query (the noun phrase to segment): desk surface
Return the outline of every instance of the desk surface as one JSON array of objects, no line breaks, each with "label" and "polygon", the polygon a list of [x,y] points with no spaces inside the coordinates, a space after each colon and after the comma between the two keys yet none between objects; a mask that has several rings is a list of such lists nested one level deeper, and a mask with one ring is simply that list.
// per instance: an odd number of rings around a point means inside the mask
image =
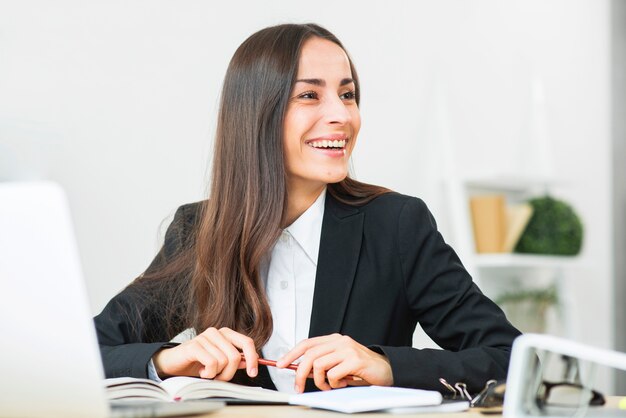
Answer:
[{"label": "desk surface", "polygon": [[[374,417],[378,418],[385,417],[424,418],[490,418],[488,417],[500,418],[502,415],[485,415],[480,413],[480,409],[471,409],[467,411],[458,413],[408,414],[404,414],[394,415],[382,413],[370,413],[346,414],[321,410],[298,406],[244,406],[230,405],[214,413],[199,416],[199,418],[282,418],[301,417],[308,418],[341,417],[370,418]],[[607,406],[616,407],[622,396],[607,396]]]},{"label": "desk surface", "polygon": [[[341,417],[345,418],[350,417],[366,418],[373,417],[379,418],[386,416],[403,417],[410,418],[414,417],[425,418],[433,417],[442,418],[486,418],[490,416],[481,414],[475,409],[460,413],[410,414],[393,415],[384,413],[369,413],[349,414],[327,411],[300,406],[244,406],[230,405],[214,413],[199,416],[203,418],[220,418],[224,417],[235,418],[281,418],[302,417],[306,418]],[[499,417],[498,414],[493,417]]]}]

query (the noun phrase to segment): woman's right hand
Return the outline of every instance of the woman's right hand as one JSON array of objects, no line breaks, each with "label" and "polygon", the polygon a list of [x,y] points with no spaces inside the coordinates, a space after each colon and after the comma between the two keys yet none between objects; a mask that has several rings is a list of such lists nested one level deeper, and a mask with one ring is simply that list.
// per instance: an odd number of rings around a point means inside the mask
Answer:
[{"label": "woman's right hand", "polygon": [[[253,340],[246,336],[226,327],[218,329],[211,327],[191,340],[185,342],[175,347],[160,350],[152,358],[157,372],[160,377],[177,376],[191,376],[226,381],[230,381],[238,369],[246,368],[247,374],[251,377],[255,377],[258,373],[258,357]],[[242,362],[241,350],[246,358]]]}]

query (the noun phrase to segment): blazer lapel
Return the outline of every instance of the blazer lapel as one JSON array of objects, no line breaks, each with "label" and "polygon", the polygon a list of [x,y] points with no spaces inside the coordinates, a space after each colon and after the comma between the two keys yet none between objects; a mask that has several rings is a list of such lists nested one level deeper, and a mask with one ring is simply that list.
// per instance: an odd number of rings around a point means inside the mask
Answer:
[{"label": "blazer lapel", "polygon": [[340,331],[358,263],[362,239],[364,215],[356,208],[344,205],[337,201],[328,193],[326,197],[326,202],[321,234],[310,326],[309,337],[327,335]]}]

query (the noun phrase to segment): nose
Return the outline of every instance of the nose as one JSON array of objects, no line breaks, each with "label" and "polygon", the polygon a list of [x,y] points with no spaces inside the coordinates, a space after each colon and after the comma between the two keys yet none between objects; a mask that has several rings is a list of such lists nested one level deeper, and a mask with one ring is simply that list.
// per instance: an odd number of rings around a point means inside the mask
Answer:
[{"label": "nose", "polygon": [[351,118],[351,114],[348,109],[346,105],[339,96],[334,95],[325,101],[323,108],[324,116],[324,120],[329,124],[333,124],[344,125],[350,122]]}]

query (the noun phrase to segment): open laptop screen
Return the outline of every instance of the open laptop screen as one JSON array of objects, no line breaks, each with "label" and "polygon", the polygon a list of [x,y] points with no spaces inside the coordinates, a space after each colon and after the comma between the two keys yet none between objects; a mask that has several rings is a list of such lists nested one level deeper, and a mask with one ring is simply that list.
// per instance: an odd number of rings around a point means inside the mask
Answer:
[{"label": "open laptop screen", "polygon": [[67,202],[61,187],[49,182],[28,183],[0,183],[0,314],[2,341],[2,355],[0,359],[0,416],[61,416],[69,418],[79,416],[104,417],[110,415],[102,387],[103,371],[83,280]]}]

